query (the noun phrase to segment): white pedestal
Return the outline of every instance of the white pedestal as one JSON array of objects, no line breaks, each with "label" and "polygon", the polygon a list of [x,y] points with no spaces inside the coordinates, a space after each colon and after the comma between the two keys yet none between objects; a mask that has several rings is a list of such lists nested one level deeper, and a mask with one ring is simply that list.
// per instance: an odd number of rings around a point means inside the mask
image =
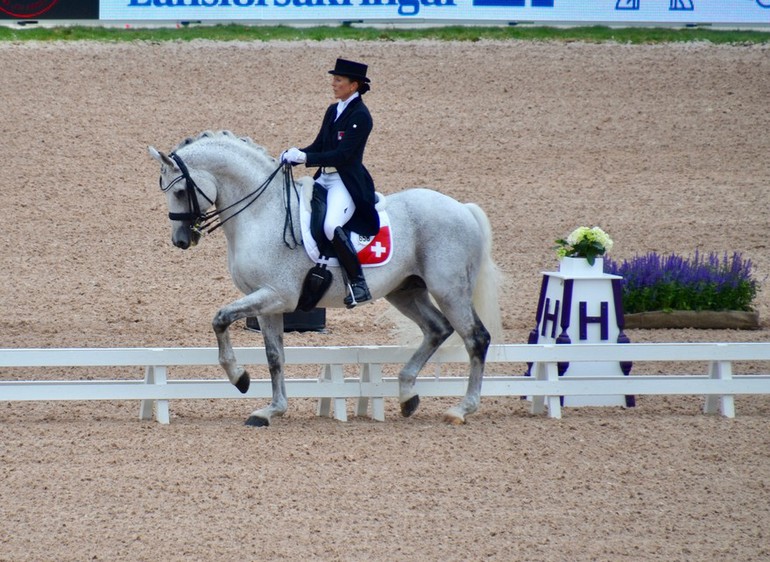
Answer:
[{"label": "white pedestal", "polygon": [[[573,345],[603,343],[628,343],[628,339],[623,332],[623,317],[621,285],[622,277],[603,273],[603,259],[597,259],[594,266],[589,266],[586,259],[564,258],[560,263],[559,272],[543,272],[543,280],[537,310],[537,325],[530,335],[529,343],[552,343]],[[590,376],[626,376],[630,373],[631,363],[597,362],[576,362],[559,364],[559,376],[571,377]],[[563,397],[562,406],[634,406],[634,396],[605,396]]]}]

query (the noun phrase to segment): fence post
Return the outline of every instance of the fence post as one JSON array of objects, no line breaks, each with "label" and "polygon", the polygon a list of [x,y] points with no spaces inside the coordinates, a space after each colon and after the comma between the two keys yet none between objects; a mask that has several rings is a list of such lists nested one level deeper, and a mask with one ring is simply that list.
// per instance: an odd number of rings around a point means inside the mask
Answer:
[{"label": "fence post", "polygon": [[[153,411],[154,406],[156,420],[162,424],[170,424],[169,405],[168,400],[156,400],[146,399],[140,401],[140,420],[148,420],[152,419]],[[155,366],[151,365],[145,367],[145,376],[144,380],[145,384],[158,385],[165,385],[167,382],[167,368],[164,366]]]},{"label": "fence post", "polygon": [[[716,413],[718,408],[721,414],[728,418],[735,418],[734,395],[708,395],[705,399],[703,410],[704,414]],[[729,361],[711,361],[709,364],[709,375],[710,379],[727,380],[732,380],[732,363]]]},{"label": "fence post", "polygon": [[[318,416],[331,416],[331,405],[333,400],[333,417],[340,421],[347,421],[346,404],[344,398],[336,398],[324,397],[318,399],[317,412]],[[319,380],[320,383],[344,384],[344,372],[343,365],[337,364],[328,364],[323,367]]]},{"label": "fence post", "polygon": [[[377,421],[384,421],[384,398],[371,396],[362,392],[362,396],[358,398],[357,403],[356,415],[361,416],[366,416],[371,411],[371,417]],[[378,364],[363,363],[360,368],[360,384],[373,383],[378,384],[382,383],[382,366]]]},{"label": "fence post", "polygon": [[[543,412],[547,400],[549,417],[561,419],[561,396],[532,396],[531,414],[539,414]],[[537,380],[554,381],[555,382],[559,380],[558,367],[557,363],[553,362],[539,362],[534,363],[534,378]]]}]

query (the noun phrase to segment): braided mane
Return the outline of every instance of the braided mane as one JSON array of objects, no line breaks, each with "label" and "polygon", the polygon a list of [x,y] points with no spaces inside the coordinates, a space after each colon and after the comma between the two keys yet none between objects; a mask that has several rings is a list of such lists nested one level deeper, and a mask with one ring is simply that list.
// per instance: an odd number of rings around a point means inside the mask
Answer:
[{"label": "braided mane", "polygon": [[200,133],[196,136],[187,137],[176,146],[171,152],[175,152],[182,148],[193,144],[204,139],[210,139],[214,140],[219,139],[225,139],[235,141],[240,141],[258,151],[268,154],[265,148],[257,144],[249,137],[239,137],[230,131],[229,130],[211,131],[206,130]]}]

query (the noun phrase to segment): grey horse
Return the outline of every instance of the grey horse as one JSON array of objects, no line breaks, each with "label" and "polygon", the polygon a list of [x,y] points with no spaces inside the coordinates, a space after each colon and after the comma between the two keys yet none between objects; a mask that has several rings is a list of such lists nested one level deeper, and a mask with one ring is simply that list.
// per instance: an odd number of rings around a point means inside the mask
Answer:
[{"label": "grey horse", "polygon": [[[166,196],[172,229],[172,243],[183,250],[199,242],[201,222],[214,208],[227,241],[228,266],[234,284],[245,296],[219,309],[212,322],[219,349],[219,361],[232,384],[245,394],[250,380],[247,371],[237,363],[228,332],[232,322],[256,315],[262,331],[272,384],[272,399],[268,406],[252,412],[245,424],[264,427],[287,410],[283,360],[283,314],[296,310],[306,274],[314,264],[303,249],[285,243],[287,223],[293,231],[299,223],[298,205],[289,205],[295,197],[284,185],[280,162],[249,138],[240,138],[227,131],[207,132],[181,142],[169,155],[149,146],[149,154],[161,164],[160,186]],[[461,424],[478,409],[486,355],[492,337],[486,326],[500,326],[497,271],[491,257],[491,228],[485,213],[476,204],[463,204],[434,190],[414,188],[385,197],[397,248],[387,265],[366,269],[366,278],[374,299],[384,298],[420,328],[423,339],[399,374],[399,400],[403,416],[411,416],[420,402],[414,390],[415,379],[430,357],[456,331],[469,355],[470,371],[466,395],[445,413],[446,422]],[[346,289],[340,275],[336,276],[317,306],[325,308],[343,308]],[[296,181],[300,188],[313,182],[307,176]]]}]

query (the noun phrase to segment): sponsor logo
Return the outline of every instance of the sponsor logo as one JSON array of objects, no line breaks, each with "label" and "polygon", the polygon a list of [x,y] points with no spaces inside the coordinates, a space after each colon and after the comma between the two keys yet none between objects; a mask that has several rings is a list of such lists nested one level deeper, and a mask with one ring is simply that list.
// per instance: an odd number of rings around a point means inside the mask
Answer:
[{"label": "sponsor logo", "polygon": [[[206,8],[229,8],[268,7],[268,0],[128,0],[128,8],[179,8],[183,7]],[[419,13],[421,7],[438,8],[449,7],[456,8],[455,0],[358,0],[360,7],[397,7],[397,11],[400,16],[414,16]],[[270,4],[275,7],[282,8],[287,7],[308,9],[330,7],[349,7],[353,6],[352,0],[269,0]],[[535,2],[551,2],[554,0],[531,0]]]},{"label": "sponsor logo", "polygon": [[60,0],[0,0],[0,11],[11,16],[19,18],[31,18],[39,16],[46,12],[56,4]]},{"label": "sponsor logo", "polygon": [[[695,6],[693,0],[669,0],[669,11],[695,11]],[[636,11],[640,10],[641,4],[641,0],[616,0],[615,10],[632,10]]]},{"label": "sponsor logo", "polygon": [[[526,0],[473,0],[473,5],[483,7],[526,7]],[[554,0],[530,0],[532,8],[554,8]]]},{"label": "sponsor logo", "polygon": [[[209,11],[217,19],[228,19],[239,12],[234,19],[261,19],[262,15],[246,15],[251,11],[268,8],[271,17],[276,17],[278,10],[286,10],[295,18],[300,11],[311,19],[315,15],[329,18],[332,9],[347,12],[351,8],[355,10],[354,20],[366,11],[387,8],[395,10],[398,16],[411,17],[430,14],[437,18],[439,11],[453,18],[469,4],[475,8],[481,8],[476,13],[484,13],[487,8],[512,9],[517,13],[532,9],[538,14],[568,11],[571,15],[582,8],[565,7],[565,0],[252,0],[101,0],[102,19],[143,19],[138,13],[173,11],[169,19],[177,19],[181,10],[191,13],[191,17],[204,19]],[[604,13],[631,11],[642,12],[642,6],[649,10],[651,6],[667,6],[670,12],[697,12],[696,4],[705,4],[705,0],[600,0],[606,6],[600,10]],[[57,0],[0,0],[0,10],[7,11],[8,7],[17,5],[28,6],[53,5]],[[718,0],[722,3],[733,4],[743,3],[756,8],[770,8],[770,0]],[[581,21],[584,17],[565,17],[567,21]],[[123,4],[118,9],[112,5]],[[582,4],[577,0],[573,0],[575,4]]]}]

